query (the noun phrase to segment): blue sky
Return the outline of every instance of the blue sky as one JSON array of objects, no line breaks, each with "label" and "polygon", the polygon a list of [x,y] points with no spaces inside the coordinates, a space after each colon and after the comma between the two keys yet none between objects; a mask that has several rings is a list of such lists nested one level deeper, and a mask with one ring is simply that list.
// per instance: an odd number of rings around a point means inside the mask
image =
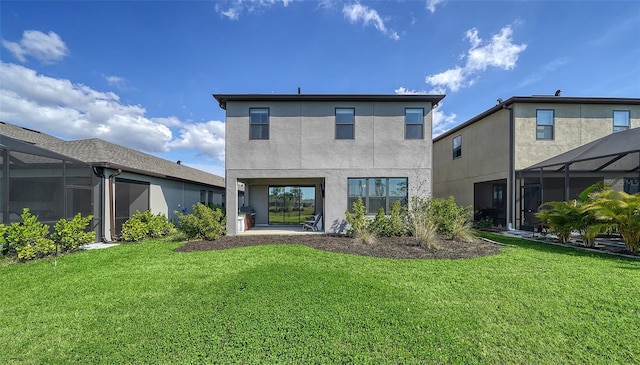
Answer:
[{"label": "blue sky", "polygon": [[434,136],[494,106],[497,98],[549,94],[560,88],[565,96],[640,97],[640,1],[455,1],[451,0],[345,1],[246,0],[242,1],[1,1],[0,6],[0,120],[49,133],[65,139],[100,138],[220,175],[224,174],[224,114],[210,94],[217,93],[296,93],[299,86],[303,93],[353,94],[442,93],[447,95],[434,114]]}]

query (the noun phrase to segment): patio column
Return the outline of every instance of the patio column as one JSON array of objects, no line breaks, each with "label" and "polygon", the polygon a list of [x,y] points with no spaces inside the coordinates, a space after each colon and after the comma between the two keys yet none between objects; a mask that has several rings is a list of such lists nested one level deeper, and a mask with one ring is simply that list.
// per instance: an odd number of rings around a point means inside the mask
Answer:
[{"label": "patio column", "polygon": [[565,164],[565,187],[564,200],[567,201],[569,200],[570,192],[570,174],[569,170],[570,168],[570,164],[566,163],[568,164]]},{"label": "patio column", "polygon": [[238,205],[238,189],[237,178],[233,177],[229,177],[227,173],[227,177],[225,181],[226,187],[225,195],[226,201],[225,205],[227,218],[227,222],[226,226],[227,230],[227,235],[231,236],[235,236],[237,233]]}]

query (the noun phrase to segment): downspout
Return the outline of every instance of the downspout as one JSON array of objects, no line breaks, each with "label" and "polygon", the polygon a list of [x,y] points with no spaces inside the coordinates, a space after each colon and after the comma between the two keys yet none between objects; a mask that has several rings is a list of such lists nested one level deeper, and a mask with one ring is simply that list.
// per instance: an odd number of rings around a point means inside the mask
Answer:
[{"label": "downspout", "polygon": [[93,166],[92,169],[96,177],[100,178],[99,197],[99,215],[100,225],[99,230],[100,228],[100,242],[107,242],[106,238],[104,234],[105,230],[104,209],[104,179],[105,177],[104,172],[104,168],[100,167]]},{"label": "downspout", "polygon": [[507,109],[509,112],[509,151],[508,184],[507,186],[508,190],[507,194],[509,198],[508,203],[507,227],[510,229],[514,229],[515,205],[515,155],[515,138],[514,134],[515,132],[513,108],[503,104],[503,109]]},{"label": "downspout", "polygon": [[111,174],[108,179],[109,181],[109,194],[110,216],[110,231],[111,241],[114,237],[115,219],[115,199],[113,191],[113,179],[122,173],[122,169],[118,169],[115,173]]}]

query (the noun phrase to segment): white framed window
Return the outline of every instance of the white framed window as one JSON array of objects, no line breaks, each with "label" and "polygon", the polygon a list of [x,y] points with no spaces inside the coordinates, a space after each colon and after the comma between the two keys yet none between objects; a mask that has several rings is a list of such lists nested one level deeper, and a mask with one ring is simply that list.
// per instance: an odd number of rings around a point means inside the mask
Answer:
[{"label": "white framed window", "polygon": [[336,122],[335,131],[336,129],[335,138],[338,139],[355,139],[355,108],[335,108],[335,124]]},{"label": "white framed window", "polygon": [[626,110],[613,110],[613,132],[619,132],[628,130],[630,127],[630,111]]},{"label": "white framed window", "polygon": [[536,111],[536,140],[554,140],[554,110],[540,109]]},{"label": "white framed window", "polygon": [[424,108],[405,108],[405,139],[424,139]]},{"label": "white framed window", "polygon": [[250,108],[250,139],[269,139],[269,108]]}]

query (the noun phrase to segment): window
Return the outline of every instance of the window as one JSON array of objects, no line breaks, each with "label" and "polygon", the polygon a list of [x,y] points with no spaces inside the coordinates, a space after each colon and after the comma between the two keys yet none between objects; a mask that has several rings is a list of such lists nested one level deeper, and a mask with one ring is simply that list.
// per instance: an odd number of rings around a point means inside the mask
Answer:
[{"label": "window", "polygon": [[630,111],[619,111],[613,110],[613,132],[619,132],[628,130],[630,126]]},{"label": "window", "polygon": [[424,109],[420,108],[406,108],[405,111],[405,139],[424,139]]},{"label": "window", "polygon": [[376,214],[381,207],[386,213],[390,211],[391,206],[395,201],[399,201],[405,205],[407,201],[407,178],[348,178],[348,209],[352,210],[354,204],[360,197],[365,205],[367,214]]},{"label": "window", "polygon": [[336,119],[336,139],[354,139],[354,130],[355,110],[352,108],[336,108],[335,112],[336,114],[335,121]]},{"label": "window", "polygon": [[269,108],[250,108],[250,139],[269,139]]},{"label": "window", "polygon": [[536,115],[536,140],[554,140],[554,110],[537,110]]},{"label": "window", "polygon": [[457,136],[455,137],[454,137],[452,142],[453,146],[453,159],[461,158],[462,154],[462,138],[461,136]]}]

